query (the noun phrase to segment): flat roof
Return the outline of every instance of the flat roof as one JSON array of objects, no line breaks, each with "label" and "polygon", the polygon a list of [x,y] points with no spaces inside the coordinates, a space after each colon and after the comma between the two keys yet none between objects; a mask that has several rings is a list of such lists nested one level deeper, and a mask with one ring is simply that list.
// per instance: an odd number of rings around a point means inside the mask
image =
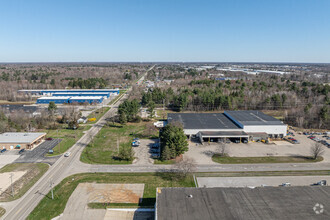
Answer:
[{"label": "flat roof", "polygon": [[235,121],[236,121],[243,125],[284,125],[283,122],[271,116],[265,114],[259,111],[255,110],[244,110],[242,111],[225,111],[224,114],[226,115]]},{"label": "flat roof", "polygon": [[169,123],[170,123],[174,121],[178,121],[183,124],[184,129],[240,129],[238,126],[229,119],[222,113],[169,113],[167,119]]},{"label": "flat roof", "polygon": [[26,90],[17,90],[20,92],[105,92],[109,91],[110,92],[115,91],[119,91],[119,89],[115,88],[117,89],[42,89]]},{"label": "flat roof", "polygon": [[3,144],[7,143],[20,144],[20,143],[29,144],[31,143],[40,137],[46,135],[46,133],[34,133],[16,132],[8,132],[0,134],[0,144],[3,143]]},{"label": "flat roof", "polygon": [[54,94],[59,95],[64,95],[62,94],[67,95],[73,95],[82,94],[86,94],[88,96],[89,94],[93,94],[91,95],[95,94],[100,95],[104,94],[108,95],[111,93],[109,92],[58,92]]},{"label": "flat roof", "polygon": [[40,100],[63,100],[63,99],[67,100],[71,97],[65,96],[48,96],[50,97],[46,96],[48,97],[41,97],[37,99]]},{"label": "flat roof", "polygon": [[[196,220],[203,219],[207,220],[230,219],[261,219],[300,219],[304,220],[317,219],[330,219],[330,186],[292,186],[290,187],[271,187],[243,188],[158,188],[157,191],[156,211],[158,220]],[[313,209],[320,211],[321,204],[323,207],[323,213],[317,214]]]},{"label": "flat roof", "polygon": [[69,98],[71,99],[69,100],[81,100],[83,99],[88,100],[103,99],[103,96],[74,96]]}]

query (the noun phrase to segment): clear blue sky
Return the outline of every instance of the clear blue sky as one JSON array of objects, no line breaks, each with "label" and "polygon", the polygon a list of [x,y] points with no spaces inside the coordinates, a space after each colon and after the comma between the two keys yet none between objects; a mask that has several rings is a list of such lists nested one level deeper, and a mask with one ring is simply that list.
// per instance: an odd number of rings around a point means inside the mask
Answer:
[{"label": "clear blue sky", "polygon": [[104,61],[108,62],[125,61],[165,61],[260,62],[330,62],[330,0],[198,0],[48,0],[0,0],[0,62],[55,62]]}]

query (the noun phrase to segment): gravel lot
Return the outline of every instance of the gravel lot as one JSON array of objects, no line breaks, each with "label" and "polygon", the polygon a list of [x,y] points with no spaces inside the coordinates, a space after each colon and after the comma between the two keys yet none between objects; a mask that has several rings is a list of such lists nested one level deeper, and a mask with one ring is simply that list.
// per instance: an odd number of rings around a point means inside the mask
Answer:
[{"label": "gravel lot", "polygon": [[327,186],[330,182],[330,176],[273,176],[271,177],[198,177],[197,179],[199,188],[200,187],[254,187],[263,186],[261,185],[268,186],[278,186],[285,182],[289,182],[293,186],[308,186],[315,183],[319,182],[321,180],[327,180]]},{"label": "gravel lot", "polygon": [[[230,156],[241,157],[251,157],[274,156],[310,156],[310,150],[311,146],[316,142],[311,140],[304,135],[297,135],[297,134],[293,137],[298,140],[301,144],[292,144],[286,141],[276,141],[275,144],[268,144],[252,142],[247,144],[241,143],[238,144],[234,143],[227,144],[227,151]],[[213,153],[218,151],[217,150],[218,143],[204,143],[204,145],[199,144],[190,142],[189,147],[189,151],[184,154],[185,157],[190,157],[195,159],[198,164],[215,164],[211,158]],[[323,156],[324,158],[323,162],[330,162],[330,148],[324,147],[325,152]]]},{"label": "gravel lot", "polygon": [[134,155],[136,158],[133,162],[133,164],[138,165],[148,165],[153,164],[153,160],[151,157],[150,149],[152,145],[152,144],[156,143],[157,140],[155,139],[140,139],[140,146],[136,147],[133,147]]}]

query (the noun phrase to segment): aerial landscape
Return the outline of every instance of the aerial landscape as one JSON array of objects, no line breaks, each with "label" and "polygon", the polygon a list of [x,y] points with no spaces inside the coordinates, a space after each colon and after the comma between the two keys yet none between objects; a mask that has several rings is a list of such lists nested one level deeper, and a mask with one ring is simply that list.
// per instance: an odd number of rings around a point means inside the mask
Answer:
[{"label": "aerial landscape", "polygon": [[135,220],[302,219],[330,219],[330,2],[326,0],[263,1],[259,0],[155,1],[115,0],[79,1],[0,1],[0,22],[3,31],[0,43],[0,220]]}]

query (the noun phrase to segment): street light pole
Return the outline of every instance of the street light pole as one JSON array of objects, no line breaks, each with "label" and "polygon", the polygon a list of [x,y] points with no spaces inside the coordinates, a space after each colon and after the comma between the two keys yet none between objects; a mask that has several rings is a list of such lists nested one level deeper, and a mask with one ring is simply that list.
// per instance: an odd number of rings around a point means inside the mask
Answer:
[{"label": "street light pole", "polygon": [[53,184],[55,183],[52,182],[52,178],[50,181],[50,186],[51,190],[52,200],[54,199],[53,190]]}]

